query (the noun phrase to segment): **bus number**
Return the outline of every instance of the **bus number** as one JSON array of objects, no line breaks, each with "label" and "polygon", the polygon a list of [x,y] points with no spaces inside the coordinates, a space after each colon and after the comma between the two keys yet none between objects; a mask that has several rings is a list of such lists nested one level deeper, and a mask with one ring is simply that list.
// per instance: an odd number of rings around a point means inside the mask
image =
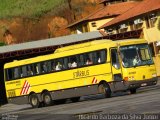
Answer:
[{"label": "bus number", "polygon": [[16,95],[15,90],[11,90],[7,91],[9,97],[15,97]]},{"label": "bus number", "polygon": [[78,78],[82,77],[89,76],[89,70],[84,70],[86,71],[81,70],[83,71],[78,70],[78,71],[73,73],[73,78]]}]

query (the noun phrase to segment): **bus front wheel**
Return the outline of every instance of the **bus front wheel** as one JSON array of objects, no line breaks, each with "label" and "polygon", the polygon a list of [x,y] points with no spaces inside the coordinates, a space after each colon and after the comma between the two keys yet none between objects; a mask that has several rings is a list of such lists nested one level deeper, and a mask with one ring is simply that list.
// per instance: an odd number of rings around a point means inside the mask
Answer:
[{"label": "bus front wheel", "polygon": [[37,95],[34,93],[30,95],[29,98],[30,103],[33,108],[38,108],[40,106],[40,102]]},{"label": "bus front wheel", "polygon": [[98,86],[99,93],[100,93],[104,94],[106,98],[110,98],[111,96],[111,91],[109,85],[108,85],[105,83],[101,84]]},{"label": "bus front wheel", "polygon": [[45,92],[44,94],[43,92],[43,101],[45,105],[45,106],[49,106],[52,105],[52,98],[49,92]]}]

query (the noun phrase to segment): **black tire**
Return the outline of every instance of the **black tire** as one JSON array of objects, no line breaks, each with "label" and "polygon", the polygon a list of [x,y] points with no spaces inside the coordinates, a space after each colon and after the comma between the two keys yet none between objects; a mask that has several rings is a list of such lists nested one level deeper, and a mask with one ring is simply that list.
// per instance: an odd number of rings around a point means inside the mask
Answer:
[{"label": "black tire", "polygon": [[45,92],[44,94],[43,92],[43,101],[45,106],[49,106],[53,104],[53,101],[51,96],[49,92]]},{"label": "black tire", "polygon": [[104,94],[106,98],[110,98],[111,96],[111,91],[109,85],[108,85],[105,83],[101,84],[98,86],[98,89],[99,93]]},{"label": "black tire", "polygon": [[34,93],[30,95],[29,98],[29,102],[33,108],[37,108],[40,107],[40,102],[38,98],[37,94]]},{"label": "black tire", "polygon": [[75,97],[70,99],[72,100],[70,101],[74,102],[78,102],[80,99],[80,97]]},{"label": "black tire", "polygon": [[134,89],[130,89],[130,93],[132,94],[136,94],[137,90],[136,88],[132,88]]}]

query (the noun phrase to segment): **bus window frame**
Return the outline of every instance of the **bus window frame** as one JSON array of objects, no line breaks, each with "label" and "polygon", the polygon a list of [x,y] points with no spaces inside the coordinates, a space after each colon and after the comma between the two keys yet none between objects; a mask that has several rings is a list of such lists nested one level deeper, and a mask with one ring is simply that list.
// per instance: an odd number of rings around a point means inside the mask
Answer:
[{"label": "bus window frame", "polygon": [[[38,76],[46,74],[56,73],[57,72],[61,72],[69,70],[83,68],[91,66],[101,65],[102,64],[107,63],[107,56],[108,58],[107,53],[108,51],[107,50],[109,49],[105,48],[103,49],[101,49],[88,52],[82,53],[77,54],[63,57],[51,59],[44,61],[37,62],[29,64],[27,64],[19,66],[8,68],[5,69],[5,71],[9,69],[13,69],[17,67],[20,68],[21,66],[21,68],[25,66],[28,67],[26,66],[31,65],[33,69],[33,75],[29,75],[28,77],[28,75],[24,77],[20,77],[15,79],[12,79],[8,80],[8,75],[6,73],[6,77],[7,79],[4,81],[11,81],[21,79],[32,77]],[[105,54],[106,55],[102,57],[104,57],[104,61],[103,61],[99,63],[97,62],[95,65],[94,63],[90,65],[84,65],[78,66],[74,68],[66,69],[57,70],[56,72],[56,70],[47,72],[48,73],[42,73],[41,71],[41,67],[40,70],[40,74],[35,74],[35,69],[34,65],[36,64],[40,64],[44,62],[50,62],[54,61],[55,63],[55,60],[60,59],[62,59],[63,60],[63,64],[64,62],[64,58],[69,58],[71,56],[78,56],[83,55],[88,53],[92,53],[97,52],[95,53],[100,52],[102,52],[103,50]],[[20,72],[19,73],[20,75]]]}]

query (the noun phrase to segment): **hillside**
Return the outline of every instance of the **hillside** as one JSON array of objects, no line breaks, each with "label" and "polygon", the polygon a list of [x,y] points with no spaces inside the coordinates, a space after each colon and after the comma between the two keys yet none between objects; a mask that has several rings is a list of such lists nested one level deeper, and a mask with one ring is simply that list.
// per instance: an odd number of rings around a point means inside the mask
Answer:
[{"label": "hillside", "polygon": [[92,12],[99,8],[99,7],[96,2],[96,0],[0,0],[0,42],[3,42],[7,44],[12,44],[25,42],[37,40],[50,38],[55,37],[62,36],[70,34],[70,31],[66,29],[67,25],[72,23],[86,16]]},{"label": "hillside", "polygon": [[19,17],[17,16],[24,17],[38,17],[43,15],[57,6],[61,5],[65,3],[65,0],[0,0],[0,12],[1,10],[0,14],[0,18],[4,18]]}]

